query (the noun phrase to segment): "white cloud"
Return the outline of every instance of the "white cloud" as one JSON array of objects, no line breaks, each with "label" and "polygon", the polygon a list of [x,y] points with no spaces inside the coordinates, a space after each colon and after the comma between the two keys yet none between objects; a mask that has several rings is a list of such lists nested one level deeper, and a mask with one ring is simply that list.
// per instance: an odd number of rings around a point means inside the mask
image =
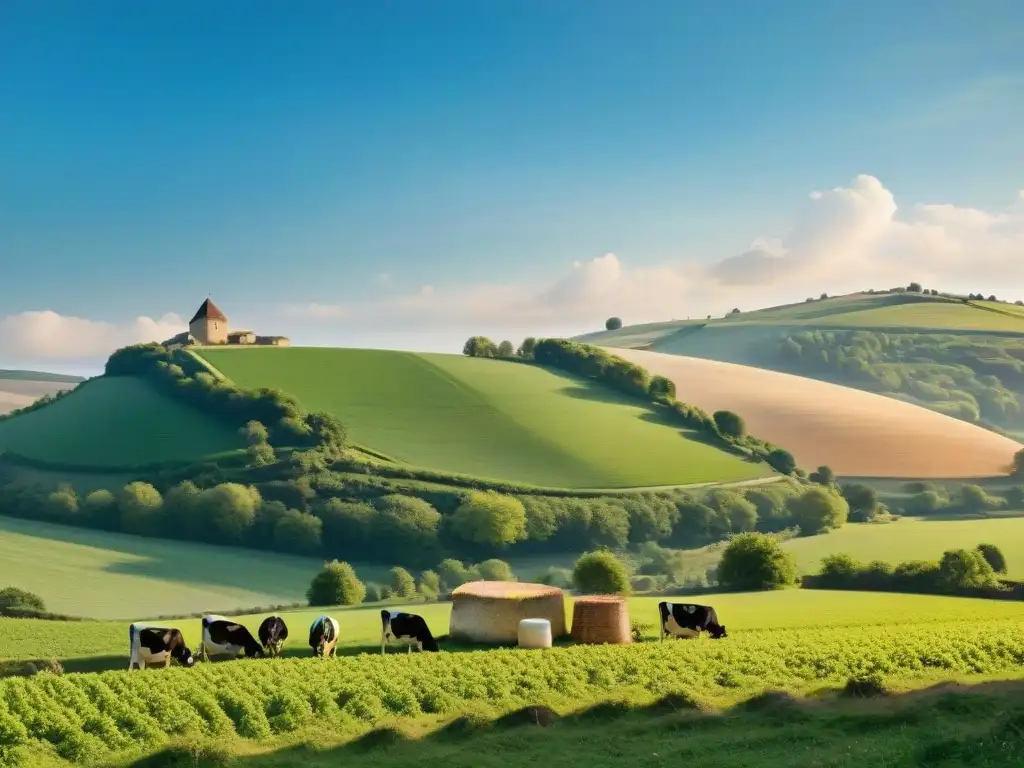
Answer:
[{"label": "white cloud", "polygon": [[[489,284],[440,288],[381,302],[352,305],[344,324],[349,328],[407,330],[410,334],[440,329],[498,333],[526,329],[542,333],[559,333],[597,326],[613,313],[630,323],[725,313],[735,305],[746,309],[799,299],[825,291],[835,293],[904,284],[914,280],[943,289],[1024,295],[1024,211],[1017,205],[1002,213],[945,204],[918,204],[902,210],[893,193],[872,175],[859,175],[847,186],[812,192],[801,206],[785,235],[759,237],[737,255],[708,263],[687,262],[631,268],[612,253],[573,263],[564,275],[546,287],[517,284]],[[307,317],[325,318],[323,312],[309,311]]]},{"label": "white cloud", "polygon": [[69,359],[83,360],[106,357],[115,349],[135,343],[164,340],[186,329],[187,323],[176,314],[167,314],[157,319],[141,316],[128,323],[116,324],[62,315],[50,309],[10,315],[0,320],[0,360],[35,361]]}]

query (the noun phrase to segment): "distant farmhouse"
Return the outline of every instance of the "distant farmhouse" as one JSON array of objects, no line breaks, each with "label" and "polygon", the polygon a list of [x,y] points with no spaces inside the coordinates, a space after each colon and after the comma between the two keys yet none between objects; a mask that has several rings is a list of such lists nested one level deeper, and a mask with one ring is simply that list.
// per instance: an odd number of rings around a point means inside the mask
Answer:
[{"label": "distant farmhouse", "polygon": [[202,304],[189,323],[189,330],[175,336],[164,342],[164,346],[182,346],[199,345],[206,346],[226,344],[235,345],[288,346],[291,341],[285,336],[260,336],[249,330],[230,330],[227,316],[208,298]]}]

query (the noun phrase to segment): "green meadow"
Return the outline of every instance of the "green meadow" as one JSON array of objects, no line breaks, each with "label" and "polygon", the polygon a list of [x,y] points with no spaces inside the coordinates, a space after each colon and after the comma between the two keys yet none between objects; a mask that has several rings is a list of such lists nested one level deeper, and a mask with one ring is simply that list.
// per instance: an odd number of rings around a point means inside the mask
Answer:
[{"label": "green meadow", "polygon": [[353,441],[400,461],[424,468],[544,486],[574,488],[628,488],[747,480],[770,475],[770,470],[684,435],[679,429],[662,422],[644,405],[595,384],[532,365],[448,355],[352,349],[306,348],[203,349],[197,352],[226,377],[244,388],[271,387],[295,395],[306,409],[328,411],[343,420]]},{"label": "green meadow", "polygon": [[144,380],[130,377],[101,378],[82,384],[71,394],[38,410],[0,420],[0,453],[7,451],[41,462],[82,467],[119,467],[191,460],[244,447],[244,442],[238,434],[194,409],[163,395]]}]

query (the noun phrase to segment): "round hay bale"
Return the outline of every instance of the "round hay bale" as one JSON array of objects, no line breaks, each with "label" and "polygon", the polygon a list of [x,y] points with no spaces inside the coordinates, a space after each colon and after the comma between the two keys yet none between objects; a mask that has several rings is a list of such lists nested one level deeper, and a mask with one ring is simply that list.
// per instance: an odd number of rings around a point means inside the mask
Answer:
[{"label": "round hay bale", "polygon": [[547,649],[552,647],[552,637],[550,620],[531,618],[519,621],[518,643],[520,648],[535,649]]},{"label": "round hay bale", "polygon": [[476,581],[461,585],[453,591],[449,635],[454,641],[483,643],[516,644],[519,639],[519,623],[524,619],[542,618],[549,620],[553,639],[564,636],[566,632],[564,595],[561,589],[540,584],[500,581]]},{"label": "round hay bale", "polygon": [[588,644],[631,644],[632,636],[627,602],[623,597],[615,595],[598,595],[577,598],[574,603],[571,635],[574,642]]}]

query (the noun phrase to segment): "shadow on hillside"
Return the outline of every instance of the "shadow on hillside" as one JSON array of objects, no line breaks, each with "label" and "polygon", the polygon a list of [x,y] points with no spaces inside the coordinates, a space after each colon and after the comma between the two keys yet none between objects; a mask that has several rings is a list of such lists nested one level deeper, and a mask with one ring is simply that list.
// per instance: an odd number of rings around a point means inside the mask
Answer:
[{"label": "shadow on hillside", "polygon": [[959,522],[982,521],[986,520],[991,521],[1005,519],[1016,519],[1024,517],[1024,511],[1018,510],[1013,511],[1001,511],[991,514],[966,514],[962,513],[934,514],[918,516],[914,518],[916,522]]},{"label": "shadow on hillside", "polygon": [[[463,715],[450,720],[428,735],[416,738],[403,731],[400,724],[374,728],[340,746],[321,748],[305,743],[258,755],[231,756],[224,747],[211,743],[169,747],[132,764],[135,768],[172,768],[197,765],[266,768],[273,766],[396,765],[432,764],[431,756],[453,766],[510,765],[517,745],[524,750],[515,760],[531,764],[530,757],[557,756],[558,765],[568,765],[578,757],[591,766],[619,766],[655,758],[651,764],[682,764],[686,757],[699,758],[700,765],[754,765],[772,757],[771,765],[860,765],[869,763],[848,751],[865,738],[905,765],[1012,765],[1024,760],[1024,682],[999,682],[970,685],[946,683],[906,694],[863,696],[832,690],[802,699],[783,692],[767,691],[720,713],[708,711],[685,694],[669,694],[654,703],[642,706],[613,700],[563,716],[543,705],[525,707],[490,721],[479,715]],[[750,756],[750,762],[736,760],[742,753]]]}]

